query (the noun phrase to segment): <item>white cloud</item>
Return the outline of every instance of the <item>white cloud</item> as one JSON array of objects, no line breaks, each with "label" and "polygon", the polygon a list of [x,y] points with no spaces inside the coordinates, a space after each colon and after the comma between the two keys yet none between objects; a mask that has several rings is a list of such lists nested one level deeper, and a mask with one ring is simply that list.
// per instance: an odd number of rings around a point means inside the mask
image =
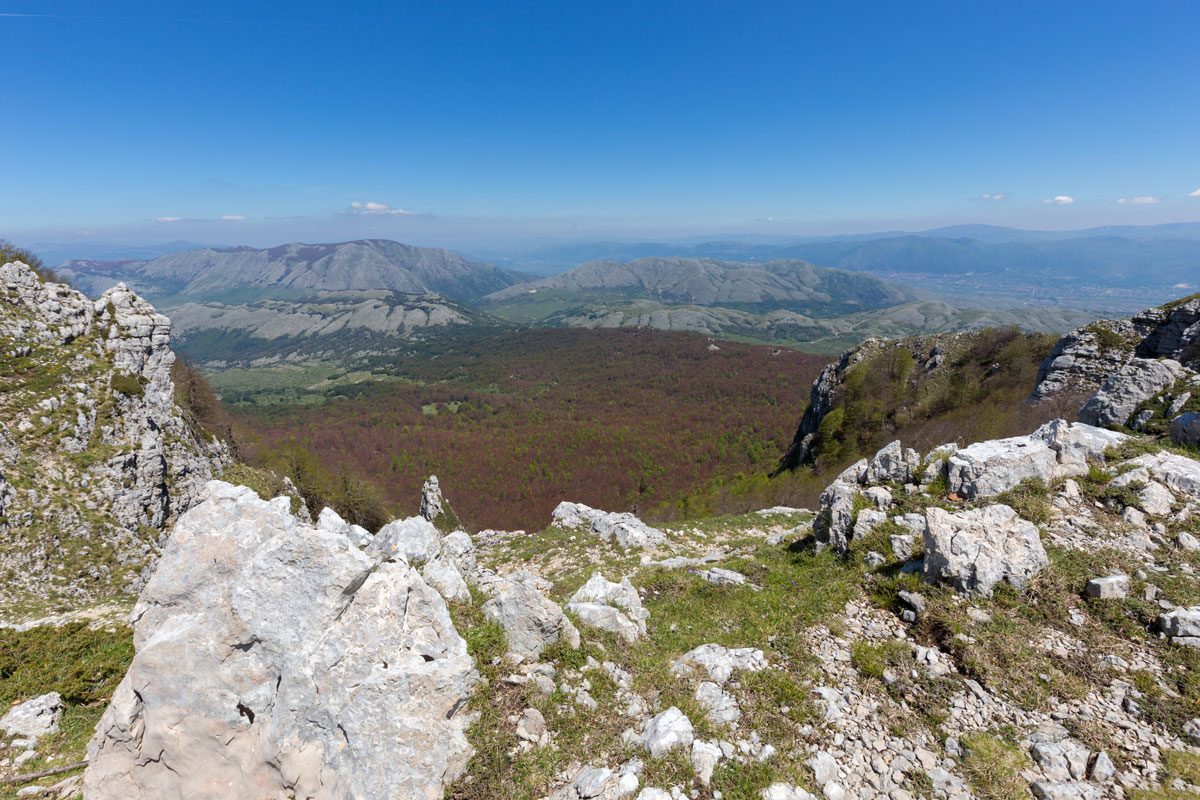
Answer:
[{"label": "white cloud", "polygon": [[353,201],[343,213],[358,215],[393,216],[410,216],[415,215],[418,213],[400,208],[394,208],[384,203],[372,201]]},{"label": "white cloud", "polygon": [[162,223],[167,223],[180,222],[182,218],[173,216],[164,216],[156,218],[156,221]]},{"label": "white cloud", "polygon": [[1006,192],[1000,192],[998,193],[984,193],[979,196],[979,200],[992,201],[1001,201],[1006,200],[1008,196]]},{"label": "white cloud", "polygon": [[238,221],[245,220],[247,216],[236,214],[228,214],[220,216],[220,220],[225,221]]},{"label": "white cloud", "polygon": [[1046,204],[1060,205],[1063,206],[1072,204],[1076,201],[1072,196],[1064,195],[1059,195],[1052,198],[1048,198],[1043,201]]},{"label": "white cloud", "polygon": [[1199,188],[1194,191],[1188,194],[1189,197],[1193,197],[1200,198],[1200,188]]},{"label": "white cloud", "polygon": [[1154,196],[1137,196],[1132,198],[1126,198],[1124,197],[1118,198],[1117,203],[1125,205],[1148,205],[1157,204],[1160,200]]}]

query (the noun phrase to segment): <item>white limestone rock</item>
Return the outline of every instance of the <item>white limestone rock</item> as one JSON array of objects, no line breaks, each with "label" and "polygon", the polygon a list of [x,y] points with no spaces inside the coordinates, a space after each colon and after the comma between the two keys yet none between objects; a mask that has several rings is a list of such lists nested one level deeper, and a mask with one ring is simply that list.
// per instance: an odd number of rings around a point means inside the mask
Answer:
[{"label": "white limestone rock", "polygon": [[696,776],[702,785],[707,787],[710,783],[714,770],[723,758],[723,751],[718,744],[697,739],[692,742],[690,758]]},{"label": "white limestone rock", "polygon": [[421,498],[419,510],[420,516],[432,523],[443,511],[443,499],[437,475],[430,475],[423,485],[421,492]]},{"label": "white limestone rock", "polygon": [[703,681],[698,684],[695,693],[695,698],[698,704],[705,712],[710,722],[716,725],[734,725],[741,719],[742,712],[735,698],[715,682],[709,681]]},{"label": "white limestone rock", "polygon": [[815,539],[819,545],[831,547],[836,553],[843,554],[848,552],[855,522],[855,505],[860,493],[857,483],[850,483],[839,478],[824,489],[819,499],[819,509],[812,522],[812,528]]},{"label": "white limestone rock", "polygon": [[637,591],[626,577],[619,583],[608,581],[598,571],[572,595],[566,606],[567,610],[578,617],[584,624],[614,633],[627,642],[635,641],[646,633],[646,621],[650,614],[644,607]]},{"label": "white limestone rock", "polygon": [[519,661],[536,661],[546,647],[558,641],[569,625],[559,606],[544,595],[528,581],[514,581],[505,586],[484,604],[482,611],[487,619],[499,623],[506,633],[509,655]]},{"label": "white limestone rock", "polygon": [[666,535],[661,531],[647,525],[632,514],[600,511],[582,504],[562,502],[555,509],[552,515],[552,525],[564,528],[585,528],[600,536],[603,541],[615,541],[621,548],[645,548],[657,546],[666,543]]},{"label": "white limestone rock", "polygon": [[1125,425],[1139,405],[1172,386],[1189,372],[1179,362],[1172,359],[1135,358],[1131,359],[1116,372],[1107,378],[1096,393],[1083,406],[1079,412],[1080,422],[1098,426]]},{"label": "white limestone rock", "polygon": [[443,555],[439,555],[425,563],[421,570],[422,578],[446,600],[452,602],[460,602],[469,600],[470,594],[466,580],[453,560]]},{"label": "white limestone rock", "polygon": [[1097,599],[1121,599],[1128,596],[1130,589],[1130,578],[1122,573],[1090,579],[1085,587],[1085,595],[1090,598]]},{"label": "white limestone rock", "polygon": [[641,738],[642,744],[650,753],[653,758],[659,758],[676,748],[690,748],[694,738],[692,723],[677,707],[673,706],[648,720]]},{"label": "white limestone rock", "polygon": [[164,797],[206,798],[303,796],[320,800],[350,797],[441,798],[443,786],[461,772],[468,758],[466,703],[478,678],[464,641],[453,628],[444,600],[406,563],[374,561],[340,535],[309,526],[245,488],[211,481],[206,499],[181,518],[133,613],[136,656],[90,741],[83,793],[93,800],[147,800]]},{"label": "white limestone rock", "polygon": [[373,538],[369,531],[362,527],[345,521],[333,509],[325,507],[318,516],[316,527],[322,530],[344,536],[352,542],[356,547],[363,548],[367,546]]},{"label": "white limestone rock", "polygon": [[1022,519],[1009,506],[999,504],[981,508],[952,513],[936,507],[926,509],[924,576],[931,582],[945,582],[963,592],[990,595],[996,584],[1003,580],[1019,589],[1024,588],[1032,577],[1046,567],[1049,563],[1036,526]]},{"label": "white limestone rock", "polygon": [[760,795],[763,800],[815,800],[815,797],[805,789],[789,784],[781,782],[776,782],[761,791]]},{"label": "white limestone rock", "polygon": [[1087,474],[1090,459],[1103,461],[1105,449],[1123,443],[1128,437],[1123,434],[1078,423],[1055,420],[1042,426],[1031,435],[981,442],[959,450],[949,457],[947,472],[949,490],[967,499],[987,498],[1012,489],[1025,480],[1036,479],[1049,483],[1056,479]]},{"label": "white limestone rock", "polygon": [[0,720],[0,728],[7,737],[19,737],[32,741],[57,732],[59,728],[59,723],[64,706],[61,696],[56,691],[30,699],[11,708]]},{"label": "white limestone rock", "polygon": [[432,523],[420,516],[393,521],[383,526],[369,544],[367,549],[371,554],[389,558],[401,559],[415,565],[424,563],[434,558],[440,553],[442,545],[442,535]]},{"label": "white limestone rock", "polygon": [[673,674],[685,676],[697,673],[704,676],[718,686],[724,686],[736,670],[755,672],[768,668],[768,662],[762,650],[754,648],[728,648],[712,642],[697,647],[672,662],[671,669]]}]

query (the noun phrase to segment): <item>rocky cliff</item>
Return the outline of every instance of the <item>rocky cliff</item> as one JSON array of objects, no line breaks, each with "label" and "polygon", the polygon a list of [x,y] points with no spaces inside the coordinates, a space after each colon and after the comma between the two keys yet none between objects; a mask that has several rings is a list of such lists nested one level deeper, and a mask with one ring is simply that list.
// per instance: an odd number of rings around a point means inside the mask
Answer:
[{"label": "rocky cliff", "polygon": [[131,588],[157,548],[160,538],[227,457],[224,445],[206,436],[174,401],[169,320],[121,284],[108,290],[96,302],[64,285],[44,281],[23,263],[0,265],[0,523],[5,541],[0,557],[5,578],[0,593],[2,602],[92,599]]},{"label": "rocky cliff", "polygon": [[[1102,320],[1069,333],[1058,343],[1042,365],[1031,400],[1036,403],[1064,399],[1078,404],[1078,419],[1094,424],[1127,427],[1165,434],[1170,423],[1200,411],[1200,403],[1190,402],[1200,379],[1200,298],[1192,296],[1155,308],[1148,309],[1127,320]],[[1180,443],[1194,445],[1198,440],[1181,425],[1175,425],[1170,435]]]}]

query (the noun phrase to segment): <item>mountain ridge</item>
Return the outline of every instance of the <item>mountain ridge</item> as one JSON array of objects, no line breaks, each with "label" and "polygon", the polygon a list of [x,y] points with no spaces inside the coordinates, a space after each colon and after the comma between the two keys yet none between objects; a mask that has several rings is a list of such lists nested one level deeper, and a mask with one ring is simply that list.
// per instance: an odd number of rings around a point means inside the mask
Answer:
[{"label": "mountain ridge", "polygon": [[234,289],[252,287],[266,290],[321,291],[386,289],[412,294],[437,293],[454,300],[470,300],[520,281],[520,276],[441,248],[422,248],[384,239],[366,239],[324,244],[288,243],[268,248],[242,246],[188,250],[165,254],[149,260],[122,260],[114,262],[71,260],[56,267],[60,275],[91,293],[123,280],[158,302],[175,298],[207,298]]}]

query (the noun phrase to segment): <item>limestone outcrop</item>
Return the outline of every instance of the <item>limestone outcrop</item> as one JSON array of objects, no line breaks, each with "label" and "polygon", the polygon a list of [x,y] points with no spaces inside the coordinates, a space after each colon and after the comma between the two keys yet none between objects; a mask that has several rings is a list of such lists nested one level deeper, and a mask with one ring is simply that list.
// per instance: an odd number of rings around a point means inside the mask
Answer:
[{"label": "limestone outcrop", "polygon": [[[0,561],[12,577],[0,591],[0,599],[54,598],[76,600],[137,587],[138,576],[156,555],[161,534],[196,500],[203,486],[229,459],[227,447],[201,430],[186,410],[176,404],[169,320],[122,284],[109,289],[96,302],[66,285],[48,282],[23,263],[0,265],[0,337],[6,344],[7,389],[0,401],[0,528],[8,544]],[[88,554],[83,565],[64,566],[61,554],[68,551]]]},{"label": "limestone outcrop", "polygon": [[249,489],[214,481],[207,485],[205,499],[181,517],[133,613],[136,655],[90,742],[84,794],[96,800],[176,797],[441,798],[444,785],[461,771],[471,752],[463,731],[469,719],[464,706],[478,678],[472,659],[452,623],[444,600],[402,556],[371,557],[344,535],[301,523],[283,503],[262,501]]},{"label": "limestone outcrop", "polygon": [[614,541],[621,548],[644,548],[657,546],[665,542],[666,538],[662,531],[649,526],[630,513],[606,512],[578,503],[562,502],[555,509],[552,516],[552,524],[564,528],[586,528],[605,541]]}]

